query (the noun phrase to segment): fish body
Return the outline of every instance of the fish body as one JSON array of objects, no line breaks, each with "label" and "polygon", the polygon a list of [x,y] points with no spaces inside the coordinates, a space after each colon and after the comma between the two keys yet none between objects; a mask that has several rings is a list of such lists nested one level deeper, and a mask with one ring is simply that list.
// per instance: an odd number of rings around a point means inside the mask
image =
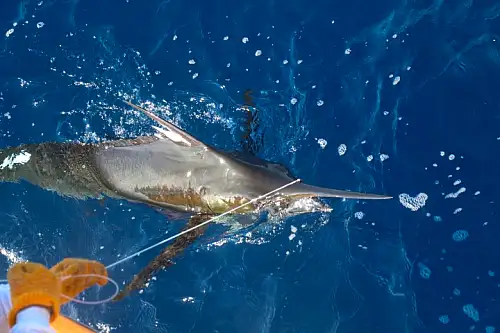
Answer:
[{"label": "fish body", "polygon": [[[48,142],[36,144],[28,144],[6,149],[0,151],[0,181],[18,181],[22,179],[46,189],[55,191],[60,194],[80,198],[98,198],[105,196],[143,203],[180,212],[212,214],[219,214],[294,181],[287,169],[280,165],[254,157],[244,156],[242,154],[225,152],[202,142],[172,124],[137,106],[130,104],[155,120],[160,127],[154,125],[155,135],[92,144]],[[362,199],[388,199],[388,196],[338,190],[301,183],[296,183],[280,191],[280,197],[289,199],[309,197],[328,197]],[[251,212],[258,207],[254,204],[248,204],[236,213]]]}]

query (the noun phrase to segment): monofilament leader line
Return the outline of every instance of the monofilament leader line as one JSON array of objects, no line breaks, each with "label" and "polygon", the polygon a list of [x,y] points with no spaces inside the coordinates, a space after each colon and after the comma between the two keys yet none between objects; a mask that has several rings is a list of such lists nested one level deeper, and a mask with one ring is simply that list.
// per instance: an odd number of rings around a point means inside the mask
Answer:
[{"label": "monofilament leader line", "polygon": [[252,203],[264,198],[285,188],[294,184],[301,181],[300,179],[297,179],[287,184],[260,196],[249,201],[225,212],[221,214],[211,218],[204,222],[191,228],[185,230],[175,235],[161,241],[144,249],[139,251],[105,267],[109,269],[132,258],[137,256],[154,248],[172,240],[184,234],[192,231],[207,224],[212,222],[245,206]]}]

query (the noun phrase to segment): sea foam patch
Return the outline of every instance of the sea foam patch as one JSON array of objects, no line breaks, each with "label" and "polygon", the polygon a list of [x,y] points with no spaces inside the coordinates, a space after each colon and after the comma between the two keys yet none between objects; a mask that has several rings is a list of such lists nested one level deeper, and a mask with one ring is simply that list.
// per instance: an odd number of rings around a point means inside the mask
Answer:
[{"label": "sea foam patch", "polygon": [[5,158],[1,165],[0,164],[0,169],[5,169],[3,168],[7,167],[11,170],[13,168],[15,164],[24,164],[28,162],[30,160],[31,154],[23,150],[21,152],[17,154],[13,154]]},{"label": "sea foam patch", "polygon": [[402,205],[407,208],[413,211],[416,211],[425,206],[428,195],[425,193],[419,193],[416,197],[412,197],[405,193],[403,193],[399,195],[399,200]]}]

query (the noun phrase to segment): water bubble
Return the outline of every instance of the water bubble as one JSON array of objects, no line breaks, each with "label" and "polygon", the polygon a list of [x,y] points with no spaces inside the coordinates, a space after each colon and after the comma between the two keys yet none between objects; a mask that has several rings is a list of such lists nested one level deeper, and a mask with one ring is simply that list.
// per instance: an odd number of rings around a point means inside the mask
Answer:
[{"label": "water bubble", "polygon": [[420,276],[424,279],[429,279],[431,275],[431,270],[426,265],[422,263],[418,263],[419,273],[420,271]]},{"label": "water bubble", "polygon": [[469,236],[469,235],[468,231],[462,229],[458,229],[460,230],[456,230],[453,234],[452,237],[454,241],[459,242],[466,240]]},{"label": "water bubble", "polygon": [[465,192],[467,188],[463,187],[461,188],[455,192],[450,193],[445,196],[445,199],[452,198],[457,198],[460,194]]},{"label": "water bubble", "polygon": [[339,156],[343,156],[346,152],[347,150],[347,146],[344,144],[340,144],[338,147],[338,152]]},{"label": "water bubble", "polygon": [[360,212],[355,212],[354,216],[356,216],[354,217],[360,220],[363,219],[363,218],[365,214],[363,212],[359,211]]},{"label": "water bubble", "polygon": [[385,160],[389,159],[389,155],[385,154],[380,154],[380,155],[379,157],[381,162],[385,161]]},{"label": "water bubble", "polygon": [[320,145],[321,149],[324,149],[325,148],[327,144],[327,140],[320,138],[321,139],[317,139],[318,144]]},{"label": "water bubble", "polygon": [[478,320],[479,322],[479,312],[474,307],[472,304],[467,304],[462,307],[463,311],[468,317],[477,322]]}]

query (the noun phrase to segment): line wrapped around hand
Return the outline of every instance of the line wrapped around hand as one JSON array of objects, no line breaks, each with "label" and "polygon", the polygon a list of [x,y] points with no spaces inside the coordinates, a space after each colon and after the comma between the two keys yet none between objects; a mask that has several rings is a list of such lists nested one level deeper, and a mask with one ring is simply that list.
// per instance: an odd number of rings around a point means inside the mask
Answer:
[{"label": "line wrapped around hand", "polygon": [[[79,294],[88,288],[96,284],[103,286],[108,283],[107,276],[107,271],[104,265],[97,261],[75,258],[66,258],[51,268],[50,271],[60,278],[62,292],[67,298],[62,296],[60,298],[61,305],[70,301],[68,298],[74,298]],[[90,277],[80,276],[78,275],[93,274],[103,276],[101,277]]]}]

